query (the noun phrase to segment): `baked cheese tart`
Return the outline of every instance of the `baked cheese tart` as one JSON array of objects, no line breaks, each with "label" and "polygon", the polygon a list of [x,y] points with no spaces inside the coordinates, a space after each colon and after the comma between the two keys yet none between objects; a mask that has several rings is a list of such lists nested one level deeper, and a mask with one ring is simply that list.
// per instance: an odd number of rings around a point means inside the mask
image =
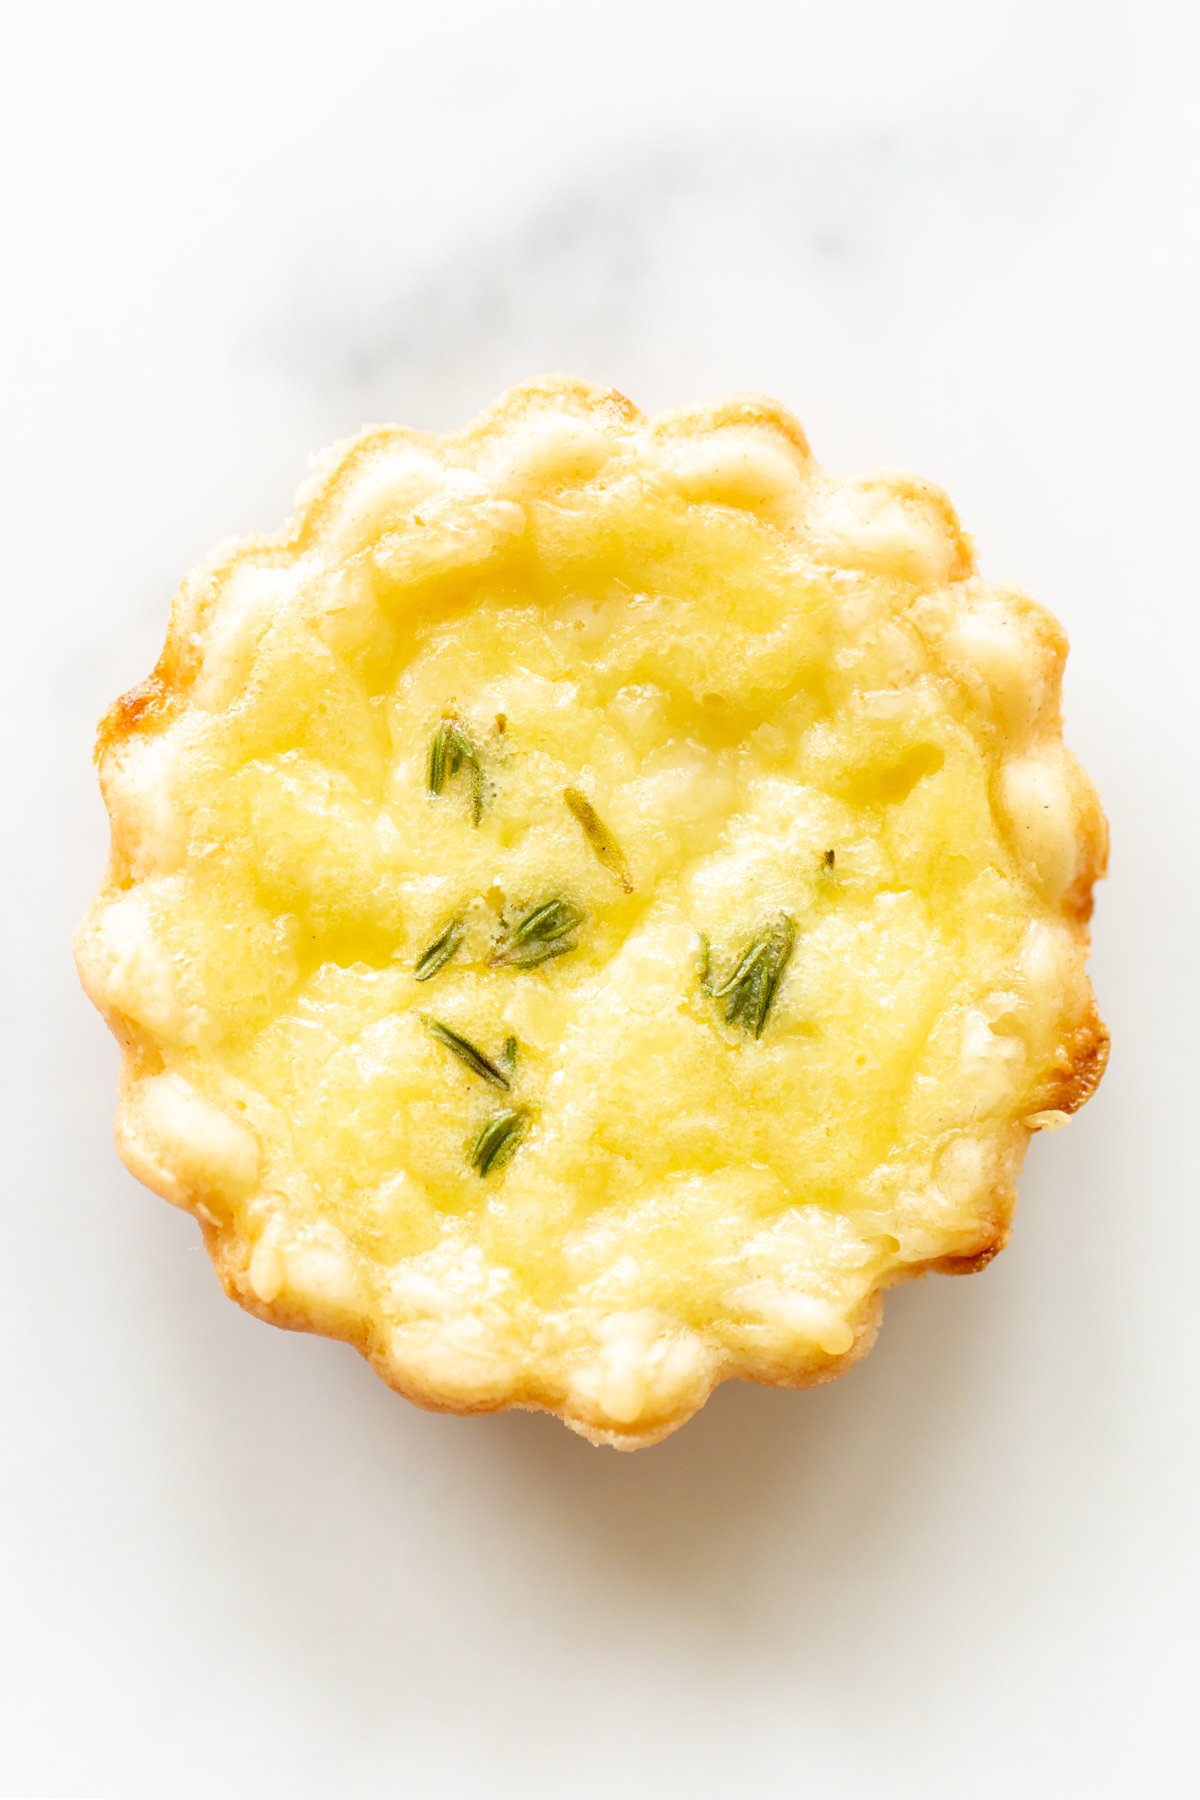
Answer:
[{"label": "baked cheese tart", "polygon": [[728,1377],[796,1387],[837,1375],[872,1343],[886,1287],[928,1270],[978,1270],[1008,1239],[1017,1170],[1032,1132],[1059,1126],[1095,1089],[1108,1047],[1085,972],[1093,884],[1104,868],[1107,830],[1094,791],[1061,740],[1062,630],[1032,599],[985,583],[944,494],[912,477],[834,478],[815,465],[798,424],[772,401],[744,397],[650,420],[618,393],[556,379],[519,386],[457,436],[373,428],[324,455],[283,532],[223,548],[179,590],[159,665],[102,720],[97,757],[112,828],[111,868],[76,940],[83,982],[123,1048],[117,1145],[137,1177],[196,1216],[226,1292],[260,1318],[349,1340],[400,1393],[456,1413],[542,1407],[593,1441],[636,1448],[673,1431]]}]

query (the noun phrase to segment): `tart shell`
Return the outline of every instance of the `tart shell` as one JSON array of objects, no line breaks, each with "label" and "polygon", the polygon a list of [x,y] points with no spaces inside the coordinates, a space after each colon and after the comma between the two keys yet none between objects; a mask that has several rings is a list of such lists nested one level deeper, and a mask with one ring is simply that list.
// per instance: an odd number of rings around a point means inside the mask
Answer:
[{"label": "tart shell", "polygon": [[[524,446],[530,483],[587,478],[588,427],[637,431],[670,461],[674,450],[722,441],[731,433],[781,463],[813,467],[804,433],[787,411],[765,399],[738,398],[648,421],[621,393],[552,378],[513,389],[462,434],[444,439],[388,427],[368,429],[321,460],[290,521],[278,534],[232,543],[184,582],[173,604],[166,644],[152,674],[117,701],[100,723],[96,752],[111,823],[111,857],[105,881],[75,939],[82,985],[110,1024],[123,1055],[115,1140],[122,1160],[139,1181],[196,1217],[225,1293],[254,1316],[281,1327],[342,1338],[369,1361],[384,1381],[423,1408],[467,1414],[517,1407],[550,1411],[591,1442],[630,1450],[655,1443],[677,1428],[725,1379],[742,1378],[777,1387],[806,1387],[841,1375],[871,1347],[880,1326],[884,1294],[875,1290],[849,1320],[854,1340],[846,1351],[799,1370],[784,1358],[743,1358],[725,1349],[710,1355],[703,1379],[653,1415],[617,1425],[525,1379],[504,1392],[464,1396],[396,1368],[373,1321],[334,1319],[327,1308],[305,1305],[297,1296],[265,1298],[250,1274],[255,1245],[221,1201],[229,1157],[216,1177],[183,1111],[165,1112],[152,1099],[164,1065],[153,1036],[113,1001],[112,953],[102,928],[106,908],[137,884],[145,795],[131,805],[120,775],[123,752],[132,741],[156,734],[186,709],[203,664],[204,645],[230,577],[245,560],[288,562],[333,526],[359,471],[380,448],[408,443],[426,455],[471,452],[511,440]],[[932,1271],[956,1274],[980,1271],[1007,1243],[1015,1201],[1015,1179],[1028,1139],[1038,1129],[1058,1127],[1093,1094],[1105,1069],[1109,1040],[1088,988],[1086,1006],[1065,1023],[1060,1053],[994,1160],[993,1180],[978,1243],[890,1272],[882,1287]],[[1091,786],[1070,758],[1060,764],[1076,859],[1061,893],[1061,916],[1071,932],[1074,986],[1083,989],[1093,885],[1105,872],[1108,830]],[[973,553],[949,506],[935,489],[906,477],[878,477],[871,485],[872,500],[899,513],[919,502],[923,521],[941,520],[943,562],[951,582],[972,579]],[[1058,698],[1066,641],[1047,613],[1023,599],[1035,628],[1026,637],[1037,648],[1026,679],[1046,691],[1041,740],[1057,749],[1061,740]],[[749,501],[769,516],[773,494],[754,495],[754,466],[743,472]],[[707,471],[701,456],[687,477],[703,499]],[[564,421],[567,427],[535,440],[542,424]],[[728,462],[715,480],[731,479]]]}]

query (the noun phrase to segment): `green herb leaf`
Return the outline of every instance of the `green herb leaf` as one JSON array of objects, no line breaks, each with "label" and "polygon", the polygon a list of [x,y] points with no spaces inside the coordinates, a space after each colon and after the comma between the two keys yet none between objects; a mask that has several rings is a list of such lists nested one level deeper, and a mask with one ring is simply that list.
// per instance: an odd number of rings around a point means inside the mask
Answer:
[{"label": "green herb leaf", "polygon": [[770,935],[766,934],[751,942],[723,984],[712,989],[713,998],[719,998],[732,994],[737,1002],[758,965],[767,954],[770,944]]},{"label": "green herb leaf", "polygon": [[513,938],[516,943],[550,940],[574,931],[583,922],[584,914],[567,901],[556,897],[536,907],[522,918],[513,931]]},{"label": "green herb leaf", "polygon": [[509,931],[491,958],[493,966],[505,965],[525,969],[532,968],[577,948],[576,934],[586,915],[559,896],[537,905]]},{"label": "green herb leaf", "polygon": [[767,959],[764,955],[754,966],[743,983],[731,995],[726,1008],[726,1020],[730,1023],[739,1023],[756,1037],[760,1035],[769,1000],[770,972]]},{"label": "green herb leaf", "polygon": [[580,825],[589,844],[601,865],[613,875],[627,894],[634,891],[627,860],[619,844],[585,795],[571,786],[563,790],[565,803]]},{"label": "green herb leaf", "polygon": [[436,730],[430,744],[427,765],[427,791],[433,795],[440,795],[444,786],[448,740],[450,726],[444,721]]},{"label": "green herb leaf", "polygon": [[506,1038],[501,1059],[501,1064],[505,1072],[511,1077],[515,1070],[519,1048],[518,1039],[511,1035]]},{"label": "green herb leaf", "polygon": [[428,980],[442,968],[455,954],[465,935],[465,921],[453,920],[430,944],[417,960],[413,970],[414,978],[421,983]]},{"label": "green herb leaf", "polygon": [[436,1019],[423,1015],[425,1024],[434,1038],[457,1056],[480,1078],[508,1092],[511,1085],[509,1075],[468,1040]]},{"label": "green herb leaf", "polygon": [[526,970],[534,968],[574,950],[578,947],[575,938],[563,938],[542,942],[536,942],[514,946],[493,960],[500,965]]},{"label": "green herb leaf", "polygon": [[712,986],[709,971],[707,940],[702,938],[703,954],[700,976],[701,988],[715,999],[726,999],[725,1018],[727,1023],[737,1023],[756,1038],[760,1038],[784,971],[794,950],[795,924],[790,914],[782,913],[773,925],[760,931],[738,958],[730,975],[718,986]]},{"label": "green herb leaf", "polygon": [[474,1142],[470,1152],[470,1164],[482,1177],[486,1177],[491,1170],[505,1162],[512,1153],[525,1127],[527,1115],[522,1109],[506,1109],[496,1113],[485,1123]]},{"label": "green herb leaf", "polygon": [[712,991],[711,982],[711,947],[708,935],[700,932],[698,942],[698,974],[700,989],[706,994],[711,995]]},{"label": "green herb leaf", "polygon": [[435,797],[442,793],[447,779],[456,776],[464,764],[468,766],[472,801],[473,823],[479,825],[484,805],[484,783],[481,761],[476,746],[453,718],[442,720],[431,741],[427,764],[427,790]]},{"label": "green herb leaf", "polygon": [[473,746],[459,731],[455,733],[455,754],[460,760],[468,763],[471,794],[473,824],[479,826],[484,807],[484,787],[482,767],[480,760]]}]

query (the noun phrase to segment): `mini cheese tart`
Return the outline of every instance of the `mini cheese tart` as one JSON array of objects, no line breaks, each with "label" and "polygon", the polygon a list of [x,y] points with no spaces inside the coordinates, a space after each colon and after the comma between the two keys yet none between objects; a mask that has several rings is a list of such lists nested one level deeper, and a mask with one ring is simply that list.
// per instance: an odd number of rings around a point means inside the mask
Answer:
[{"label": "mini cheese tart", "polygon": [[1084,971],[1092,886],[1105,864],[1106,827],[1092,787],[1060,740],[1061,629],[1037,603],[977,577],[971,547],[941,491],[911,477],[832,478],[817,467],[795,420],[772,402],[746,397],[649,421],[618,393],[553,380],[518,387],[458,436],[373,428],[326,454],[282,533],[226,547],[181,586],[158,667],[101,722],[97,760],[112,826],[112,865],[76,943],[83,980],[123,1047],[117,1145],[137,1177],[196,1216],[227,1293],[264,1320],[348,1339],[393,1387],[424,1405],[461,1412],[543,1407],[592,1440],[632,1448],[664,1437],[729,1376],[794,1387],[839,1374],[872,1343],[885,1287],[925,1271],[977,1270],[1007,1241],[1018,1168],[1031,1132],[1060,1125],[1096,1087],[1108,1048]]}]

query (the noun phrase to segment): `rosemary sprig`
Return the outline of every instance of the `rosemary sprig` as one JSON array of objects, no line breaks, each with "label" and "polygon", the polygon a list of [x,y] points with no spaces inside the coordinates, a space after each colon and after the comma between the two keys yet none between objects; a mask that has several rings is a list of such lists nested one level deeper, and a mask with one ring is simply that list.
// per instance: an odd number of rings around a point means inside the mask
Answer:
[{"label": "rosemary sprig", "polygon": [[588,842],[600,864],[615,877],[626,894],[633,893],[633,885],[627,860],[618,842],[584,794],[571,786],[564,789],[564,801],[581,827]]},{"label": "rosemary sprig", "polygon": [[513,1151],[525,1127],[527,1115],[523,1109],[505,1108],[491,1116],[482,1128],[474,1142],[470,1154],[470,1164],[482,1177],[486,1177],[491,1170],[506,1161]]},{"label": "rosemary sprig", "polygon": [[428,980],[449,962],[462,942],[466,929],[465,922],[461,919],[450,922],[438,936],[429,945],[418,959],[413,968],[414,978],[421,983]]},{"label": "rosemary sprig", "polygon": [[454,777],[465,764],[469,768],[473,822],[477,826],[482,816],[484,801],[484,784],[481,760],[476,747],[454,718],[447,718],[440,723],[431,741],[427,761],[427,790],[434,797],[440,796],[447,780]]},{"label": "rosemary sprig", "polygon": [[577,948],[577,932],[586,915],[561,897],[554,897],[532,909],[509,931],[491,958],[493,966],[505,965],[523,969],[532,968]]},{"label": "rosemary sprig", "polygon": [[708,939],[701,937],[700,986],[715,1000],[726,999],[725,1018],[727,1023],[737,1023],[756,1038],[760,1037],[795,942],[795,922],[789,914],[781,913],[772,925],[759,931],[742,952],[728,977],[714,988],[711,981]]},{"label": "rosemary sprig", "polygon": [[505,1091],[511,1089],[510,1073],[491,1060],[465,1037],[428,1015],[423,1015],[425,1024],[434,1038],[457,1056],[480,1078]]}]

